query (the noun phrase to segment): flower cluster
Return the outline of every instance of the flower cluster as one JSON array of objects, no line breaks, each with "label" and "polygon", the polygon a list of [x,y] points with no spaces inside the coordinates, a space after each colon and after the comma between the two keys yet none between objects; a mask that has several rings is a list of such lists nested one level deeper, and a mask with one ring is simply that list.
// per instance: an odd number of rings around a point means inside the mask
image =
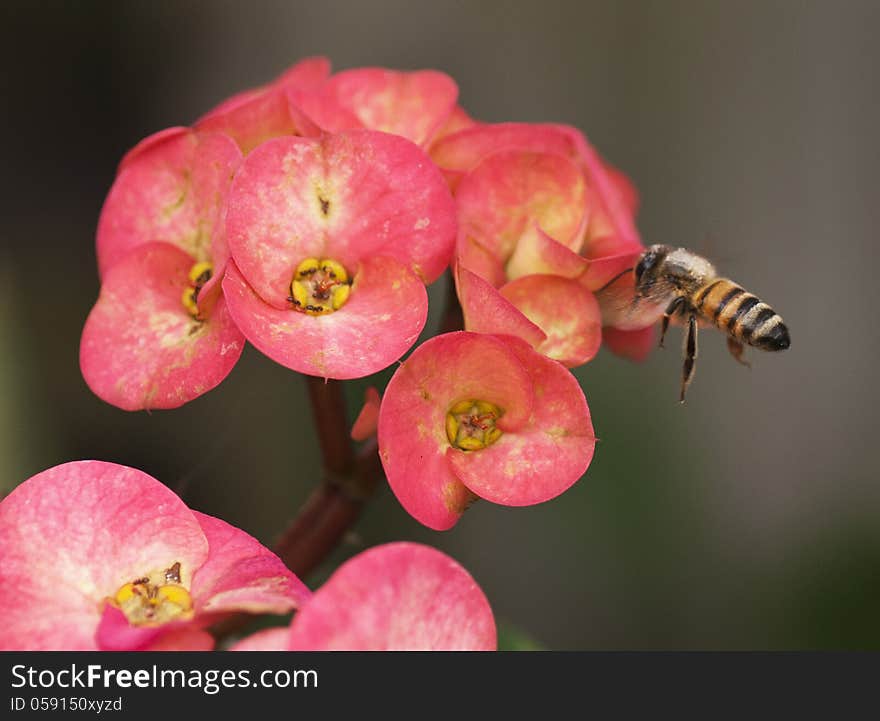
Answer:
[{"label": "flower cluster", "polygon": [[[594,445],[590,415],[580,387],[563,370],[593,359],[604,338],[614,351],[640,358],[650,347],[654,317],[633,318],[626,301],[633,264],[643,248],[633,220],[638,196],[626,177],[604,161],[578,130],[565,125],[475,122],[459,105],[456,83],[441,72],[361,68],[331,74],[327,59],[309,57],[267,85],[238,93],[203,116],[190,128],[169,128],[141,142],[124,158],[99,220],[97,251],[103,289],[82,333],[81,362],[85,379],[100,397],[125,409],[175,407],[213,388],[232,370],[246,339],[266,355],[294,371],[325,378],[348,379],[373,374],[403,357],[423,330],[427,315],[426,287],[451,265],[467,333],[425,343],[395,374],[380,412],[377,398],[354,433],[362,439],[376,429],[387,478],[404,507],[429,526],[448,529],[475,496],[517,506],[546,500],[565,490],[587,469]],[[516,396],[495,396],[498,385],[518,388]]]},{"label": "flower cluster", "polygon": [[82,333],[81,364],[86,383],[102,398],[124,409],[174,408],[212,389],[232,370],[246,339],[278,363],[305,374],[340,379],[367,376],[388,366],[409,350],[424,326],[428,309],[425,288],[452,264],[467,331],[518,336],[545,355],[571,367],[592,359],[604,338],[614,350],[636,357],[645,354],[654,318],[633,317],[623,300],[632,278],[618,278],[643,249],[633,219],[638,197],[624,175],[603,161],[579,130],[564,125],[475,122],[459,107],[456,82],[441,72],[361,68],[331,74],[327,59],[309,57],[269,84],[239,93],[205,114],[190,128],[170,128],[145,139],[124,157],[101,214],[96,241],[102,291]]},{"label": "flower cluster", "polygon": [[[417,544],[399,543],[372,548],[350,560],[314,594],[270,551],[244,532],[216,518],[191,510],[163,484],[139,470],[108,463],[83,461],[56,466],[25,481],[0,503],[0,541],[5,557],[0,567],[0,612],[4,620],[0,650],[211,650],[215,639],[205,628],[233,612],[284,614],[297,608],[290,630],[272,632],[273,647],[318,650],[367,649],[494,650],[496,637],[493,614],[480,588],[461,566],[440,552]],[[268,647],[266,634],[240,642],[240,647]]]},{"label": "flower cluster", "polygon": [[102,290],[83,330],[80,358],[83,375],[96,395],[126,410],[178,407],[211,389],[226,377],[242,352],[245,338],[274,360],[302,373],[328,378],[356,378],[387,368],[413,345],[428,316],[425,284],[435,281],[451,261],[456,229],[455,205],[442,174],[423,149],[453,113],[457,96],[456,83],[441,73],[359,69],[330,76],[327,60],[315,57],[297,64],[268,86],[246,91],[224,102],[188,128],[171,128],[145,139],[124,157],[100,215],[97,244]]},{"label": "flower cluster", "polygon": [[455,194],[459,225],[455,261],[457,286],[468,330],[509,333],[521,337],[542,353],[572,368],[593,359],[604,337],[614,351],[641,359],[650,347],[656,316],[633,316],[623,299],[631,296],[632,276],[624,277],[644,249],[633,220],[638,200],[634,188],[624,174],[606,163],[577,128],[562,125],[506,123],[476,124],[440,139],[432,148],[432,159],[442,168]]},{"label": "flower cluster", "polygon": [[[307,58],[270,83],[231,96],[188,127],[164,129],[139,143],[123,158],[102,210],[96,239],[101,291],[82,332],[80,359],[84,379],[100,398],[125,410],[175,408],[213,389],[231,372],[247,341],[271,359],[303,375],[341,380],[365,377],[389,367],[409,353],[427,323],[428,286],[450,268],[465,327],[428,339],[400,363],[383,393],[371,388],[350,436],[363,442],[375,435],[382,467],[396,498],[415,519],[435,530],[450,529],[477,498],[515,507],[544,502],[561,494],[586,473],[596,442],[586,397],[569,369],[591,361],[604,341],[615,353],[642,359],[650,349],[658,310],[644,305],[634,314],[631,270],[643,249],[634,221],[638,197],[627,177],[606,162],[578,129],[566,125],[476,122],[458,103],[457,84],[442,72],[359,68],[332,73],[326,58]],[[229,612],[285,613],[298,609],[289,628],[268,630],[238,643],[237,649],[390,648],[494,648],[494,622],[484,595],[463,569],[439,552],[405,542],[373,549],[346,563],[314,594],[253,538],[219,520],[189,510],[172,492],[138,470],[88,461],[51,469],[25,483],[0,505],[0,541],[8,552],[1,569],[9,648],[207,648],[214,642],[205,629]]]}]

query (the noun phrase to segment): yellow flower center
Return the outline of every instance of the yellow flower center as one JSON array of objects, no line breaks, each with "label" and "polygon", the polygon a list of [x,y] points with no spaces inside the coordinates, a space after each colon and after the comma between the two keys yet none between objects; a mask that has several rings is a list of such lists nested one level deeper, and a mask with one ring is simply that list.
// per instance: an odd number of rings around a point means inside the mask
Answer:
[{"label": "yellow flower center", "polygon": [[503,415],[503,411],[493,404],[485,401],[477,400],[464,400],[453,405],[446,414],[446,432],[448,441],[453,447],[466,451],[473,451],[485,448],[498,440],[502,434],[502,430],[496,427],[496,421]]},{"label": "yellow flower center", "polygon": [[180,582],[180,562],[175,562],[172,566],[162,571],[152,573],[122,585],[109,601],[114,606],[120,609],[132,625],[141,626],[154,626],[163,624],[176,619],[184,620],[193,617],[193,603],[189,592]]},{"label": "yellow flower center", "polygon": [[210,262],[202,261],[194,264],[190,270],[188,275],[189,283],[184,290],[181,299],[183,305],[186,309],[194,318],[198,318],[199,313],[198,302],[198,297],[201,290],[206,283],[211,279],[213,272],[213,266]]},{"label": "yellow flower center", "polygon": [[339,262],[329,259],[308,258],[300,263],[291,282],[291,295],[288,299],[298,311],[313,315],[320,315],[334,312],[344,305],[350,296],[351,284],[347,271]]}]

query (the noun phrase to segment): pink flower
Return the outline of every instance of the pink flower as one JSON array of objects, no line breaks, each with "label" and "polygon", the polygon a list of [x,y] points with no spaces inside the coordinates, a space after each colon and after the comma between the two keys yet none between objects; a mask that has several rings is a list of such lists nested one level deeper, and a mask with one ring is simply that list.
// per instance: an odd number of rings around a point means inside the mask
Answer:
[{"label": "pink flower", "polygon": [[405,72],[373,67],[347,70],[337,73],[318,86],[310,88],[292,87],[287,91],[291,104],[323,130],[332,133],[358,128],[377,130],[402,136],[423,147],[427,147],[455,113],[458,90],[456,83],[446,74],[432,70]]},{"label": "pink flower", "polygon": [[[626,326],[626,330],[645,329],[641,335],[654,333],[649,327],[657,316],[634,317],[629,306],[619,313],[629,278],[623,277],[606,300],[605,285],[625,269],[633,266],[643,247],[633,220],[638,197],[627,177],[604,162],[579,131],[569,126],[511,123],[493,125],[477,124],[438,140],[431,149],[432,158],[440,165],[456,195],[460,226],[456,262],[487,281],[550,338],[541,351],[571,367],[586,362],[594,356],[601,342],[600,325]],[[466,316],[483,330],[490,319],[486,310],[462,300]],[[627,353],[643,345],[640,339],[617,333],[615,350]],[[542,277],[505,290],[503,286],[530,276]],[[590,300],[576,286],[598,296]],[[546,276],[556,275],[561,279],[549,284]]]},{"label": "pink flower", "polygon": [[473,579],[458,563],[439,551],[419,544],[400,542],[376,547],[359,554],[341,566],[296,614],[289,628],[269,629],[242,640],[231,650],[495,650],[497,641],[494,619],[486,597]]},{"label": "pink flower", "polygon": [[4,548],[0,571],[0,613],[3,619],[0,650],[63,650],[210,649],[214,643],[204,627],[229,611],[284,614],[305,602],[310,592],[275,556],[252,537],[218,519],[190,510],[173,492],[144,472],[111,463],[87,461],[63,464],[43,472],[22,483],[0,503],[0,547]]},{"label": "pink flower", "polygon": [[220,282],[229,255],[221,228],[225,197],[242,154],[226,135],[173,128],[141,141],[123,160],[100,217],[97,238],[98,265],[103,280],[100,295],[83,329],[80,353],[81,370],[89,387],[102,399],[125,410],[176,408],[213,388],[227,376],[243,351],[244,338],[233,322],[220,291]]},{"label": "pink flower", "polygon": [[[467,274],[469,269],[499,290],[496,294],[541,330],[545,337],[535,348],[569,366],[581,365],[594,357],[601,343],[601,313],[597,301],[584,282],[589,263],[577,253],[591,217],[592,195],[579,167],[562,155],[512,150],[490,154],[459,182],[455,196],[459,212],[458,287],[467,329],[499,333],[512,332],[507,328],[495,324],[495,305],[503,301],[475,303]],[[492,286],[484,291],[492,297]]]},{"label": "pink flower", "polygon": [[246,158],[232,185],[226,219],[227,236],[233,259],[223,285],[230,312],[247,339],[262,352],[288,368],[319,377],[345,379],[370,375],[398,359],[414,342],[424,326],[427,310],[426,284],[436,279],[448,265],[454,242],[455,214],[453,201],[439,171],[419,148],[402,137],[373,131],[355,130],[316,139],[293,137],[278,138],[262,144]]},{"label": "pink flower", "polygon": [[391,488],[405,509],[423,524],[439,531],[452,527],[471,502],[478,497],[508,506],[524,506],[546,501],[562,493],[584,474],[592,458],[595,442],[589,410],[580,385],[562,365],[533,350],[516,337],[486,335],[470,332],[456,332],[435,337],[420,345],[397,370],[388,384],[380,407],[378,437],[381,461]]}]

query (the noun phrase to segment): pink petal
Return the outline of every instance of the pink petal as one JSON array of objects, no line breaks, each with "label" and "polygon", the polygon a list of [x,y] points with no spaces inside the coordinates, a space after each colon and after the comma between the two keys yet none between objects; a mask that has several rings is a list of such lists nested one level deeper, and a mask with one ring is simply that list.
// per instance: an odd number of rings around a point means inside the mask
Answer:
[{"label": "pink petal", "polygon": [[375,387],[371,386],[366,389],[364,404],[352,427],[351,438],[356,441],[364,441],[376,434],[378,426],[378,419],[380,404],[380,395],[378,391]]},{"label": "pink petal", "polygon": [[228,611],[245,611],[251,613],[264,613],[283,614],[301,606],[311,595],[310,591],[284,564],[276,555],[247,533],[219,519],[193,511],[208,541],[208,557],[195,573],[191,589],[195,610],[198,615]]},{"label": "pink petal", "polygon": [[581,276],[589,267],[591,263],[553,238],[536,225],[526,230],[519,240],[515,249],[506,266],[507,277],[512,280],[525,275],[540,274],[548,274],[571,278]]},{"label": "pink petal", "polygon": [[330,133],[339,133],[350,130],[365,129],[364,125],[354,112],[345,106],[341,100],[330,90],[326,88],[319,88],[308,91],[297,88],[287,89],[287,94],[290,106],[323,132]]},{"label": "pink petal", "polygon": [[122,585],[153,570],[166,568],[180,561],[183,584],[189,585],[193,572],[208,557],[208,543],[195,517],[176,495],[152,477],[135,469],[92,460],[63,464],[43,472],[22,483],[0,503],[0,548],[4,549],[0,569],[0,614],[3,618],[2,649],[37,650],[97,650],[95,637],[105,599],[114,595]]},{"label": "pink petal", "polygon": [[363,128],[401,135],[419,145],[426,145],[440,129],[453,112],[458,94],[457,84],[446,74],[430,70],[411,72],[401,72],[379,68],[358,68],[337,73],[314,95],[307,97],[302,94],[295,96],[295,102],[321,127],[330,132],[337,132],[354,127],[352,118]]},{"label": "pink petal", "polygon": [[545,124],[513,123],[485,124],[480,123],[439,140],[434,145],[431,150],[432,159],[443,169],[464,173],[471,172],[485,157],[498,152],[516,150],[560,155],[573,159],[578,156],[578,146],[563,126]]},{"label": "pink petal", "polygon": [[392,543],[365,551],[342,565],[315,594],[312,601],[294,617],[290,632],[290,650],[495,650],[497,637],[493,615],[487,599],[472,577],[455,561],[437,550],[414,543]]},{"label": "pink petal", "polygon": [[228,651],[284,651],[288,650],[290,633],[289,627],[275,628],[264,629],[248,636],[240,640],[229,647]]},{"label": "pink petal", "polygon": [[235,140],[243,154],[247,154],[263,142],[272,138],[288,135],[317,135],[321,131],[307,118],[303,118],[296,108],[291,108],[286,90],[279,86],[272,86],[266,89],[238,96],[197,121],[194,127],[199,130],[223,133]]},{"label": "pink petal", "polygon": [[603,328],[603,341],[613,353],[635,361],[643,361],[648,357],[657,344],[656,326],[650,326],[639,330],[626,331],[611,327]]},{"label": "pink petal", "polygon": [[594,295],[576,281],[552,275],[532,275],[519,278],[502,287],[499,293],[545,334],[545,341],[533,345],[537,351],[571,368],[590,361],[597,353],[602,341],[602,322],[599,304]]},{"label": "pink petal", "polygon": [[381,370],[400,358],[414,343],[424,326],[427,315],[427,294],[423,283],[405,267],[392,258],[379,256],[365,259],[356,275],[349,300],[338,311],[320,316],[312,316],[296,311],[288,304],[288,309],[280,310],[264,302],[252,289],[234,263],[229,265],[223,284],[224,294],[233,318],[249,341],[262,352],[277,362],[293,370],[320,377],[342,379],[363,377]]},{"label": "pink petal", "polygon": [[595,441],[589,410],[581,388],[574,376],[561,365],[532,350],[523,342],[508,336],[504,340],[520,359],[535,387],[535,403],[530,421],[526,426],[504,434],[494,444],[475,452],[465,452],[449,447],[447,457],[455,474],[476,495],[496,503],[513,506],[533,505],[554,498],[569,488],[584,474],[592,459]]},{"label": "pink petal", "polygon": [[233,183],[226,220],[228,245],[241,272],[261,298],[277,308],[286,308],[291,280],[298,265],[308,257],[335,259],[352,272],[363,259],[379,254],[391,256],[408,265],[427,282],[435,280],[450,262],[455,236],[455,205],[438,170],[416,146],[400,137],[369,131],[353,131],[319,140],[293,137],[280,138],[266,142],[247,157]]},{"label": "pink petal", "polygon": [[188,274],[194,260],[180,249],[164,243],[142,245],[113,266],[106,274],[99,299],[86,321],[80,348],[80,365],[85,380],[94,393],[107,402],[126,410],[175,408],[211,390],[225,378],[237,361],[244,347],[244,338],[233,322],[222,297],[215,304],[211,316],[203,322],[196,321],[182,305],[181,297],[188,283]]},{"label": "pink petal", "polygon": [[469,332],[455,332],[434,337],[419,346],[395,372],[387,386],[380,409],[378,435],[380,457],[390,486],[404,508],[417,520],[435,530],[444,530],[453,526],[472,499],[450,470],[443,457],[449,447],[445,429],[446,415],[450,407],[459,401],[472,398],[493,403],[504,411],[498,427],[517,429],[530,417],[533,400],[530,378],[521,362],[506,343],[495,337]]},{"label": "pink petal", "polygon": [[506,298],[487,281],[463,267],[459,266],[456,275],[456,280],[458,296],[463,312],[466,330],[482,333],[515,335],[535,347],[547,340],[547,335],[533,322],[510,300]]},{"label": "pink petal", "polygon": [[289,88],[295,88],[309,90],[318,88],[329,77],[331,70],[331,64],[329,59],[323,56],[311,56],[301,60],[287,70],[275,80],[273,84]]},{"label": "pink petal", "polygon": [[197,260],[211,260],[215,230],[220,220],[227,190],[241,158],[240,152],[231,139],[224,135],[189,131],[173,128],[146,139],[127,156],[104,204],[98,224],[97,245],[99,268],[102,275],[132,249],[145,243],[162,241],[176,245]]},{"label": "pink petal", "polygon": [[145,650],[154,651],[213,650],[215,642],[210,633],[194,627],[187,622],[172,622],[159,626],[134,626],[130,624],[124,614],[118,609],[110,605],[105,605],[95,636],[98,647],[105,651],[122,651]]},{"label": "pink petal", "polygon": [[[394,441],[380,442],[380,456],[391,488],[403,508],[415,519],[427,527],[437,531],[451,529],[475,498],[454,474],[443,456],[440,437],[425,439],[420,437],[417,442]],[[400,433],[401,429],[395,427],[388,431],[389,434]],[[431,419],[435,423],[440,421],[439,416]],[[380,439],[382,427],[380,418]],[[387,421],[390,428],[393,422]],[[419,426],[419,434],[423,432]]]},{"label": "pink petal", "polygon": [[[594,243],[586,265],[586,270],[580,277],[580,282],[591,291],[597,292],[606,288],[613,281],[615,289],[621,289],[625,287],[627,281],[620,275],[625,271],[634,268],[644,248],[618,248],[605,256],[601,242],[597,248]],[[620,281],[614,280],[620,276]],[[628,299],[632,298],[631,292]],[[616,242],[610,238],[610,242]]]},{"label": "pink petal", "polygon": [[100,650],[113,651],[140,650],[158,640],[166,629],[161,626],[132,626],[122,611],[110,605],[105,605],[95,635],[95,639]]},{"label": "pink petal", "polygon": [[577,251],[581,241],[579,233],[588,210],[588,194],[582,173],[573,162],[560,155],[515,151],[503,151],[492,155],[484,160],[459,183],[456,195],[461,229],[474,237],[495,256],[506,261],[511,255],[520,239],[536,225],[562,244]]},{"label": "pink petal", "polygon": [[117,174],[121,171],[142,154],[165,142],[181,136],[189,135],[192,131],[189,127],[175,126],[157,132],[140,141],[124,155],[117,169]]},{"label": "pink petal", "polygon": [[264,95],[270,90],[271,86],[269,84],[247,89],[239,92],[224,100],[199,118],[192,126],[197,127],[201,124],[232,112],[236,111],[239,107],[247,105],[252,101]]},{"label": "pink petal", "polygon": [[485,247],[473,236],[469,234],[462,228],[458,235],[455,256],[456,266],[466,268],[485,280],[494,287],[499,287],[507,281],[505,266],[502,260]]}]

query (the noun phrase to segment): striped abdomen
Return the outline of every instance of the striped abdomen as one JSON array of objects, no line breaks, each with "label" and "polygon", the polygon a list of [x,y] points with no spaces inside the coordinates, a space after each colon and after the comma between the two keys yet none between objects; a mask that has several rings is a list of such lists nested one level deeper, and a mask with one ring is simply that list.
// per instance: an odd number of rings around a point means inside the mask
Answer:
[{"label": "striped abdomen", "polygon": [[788,348],[790,344],[789,333],[780,316],[768,305],[730,280],[722,278],[711,282],[695,293],[691,301],[698,314],[738,341],[761,349],[774,351]]}]

